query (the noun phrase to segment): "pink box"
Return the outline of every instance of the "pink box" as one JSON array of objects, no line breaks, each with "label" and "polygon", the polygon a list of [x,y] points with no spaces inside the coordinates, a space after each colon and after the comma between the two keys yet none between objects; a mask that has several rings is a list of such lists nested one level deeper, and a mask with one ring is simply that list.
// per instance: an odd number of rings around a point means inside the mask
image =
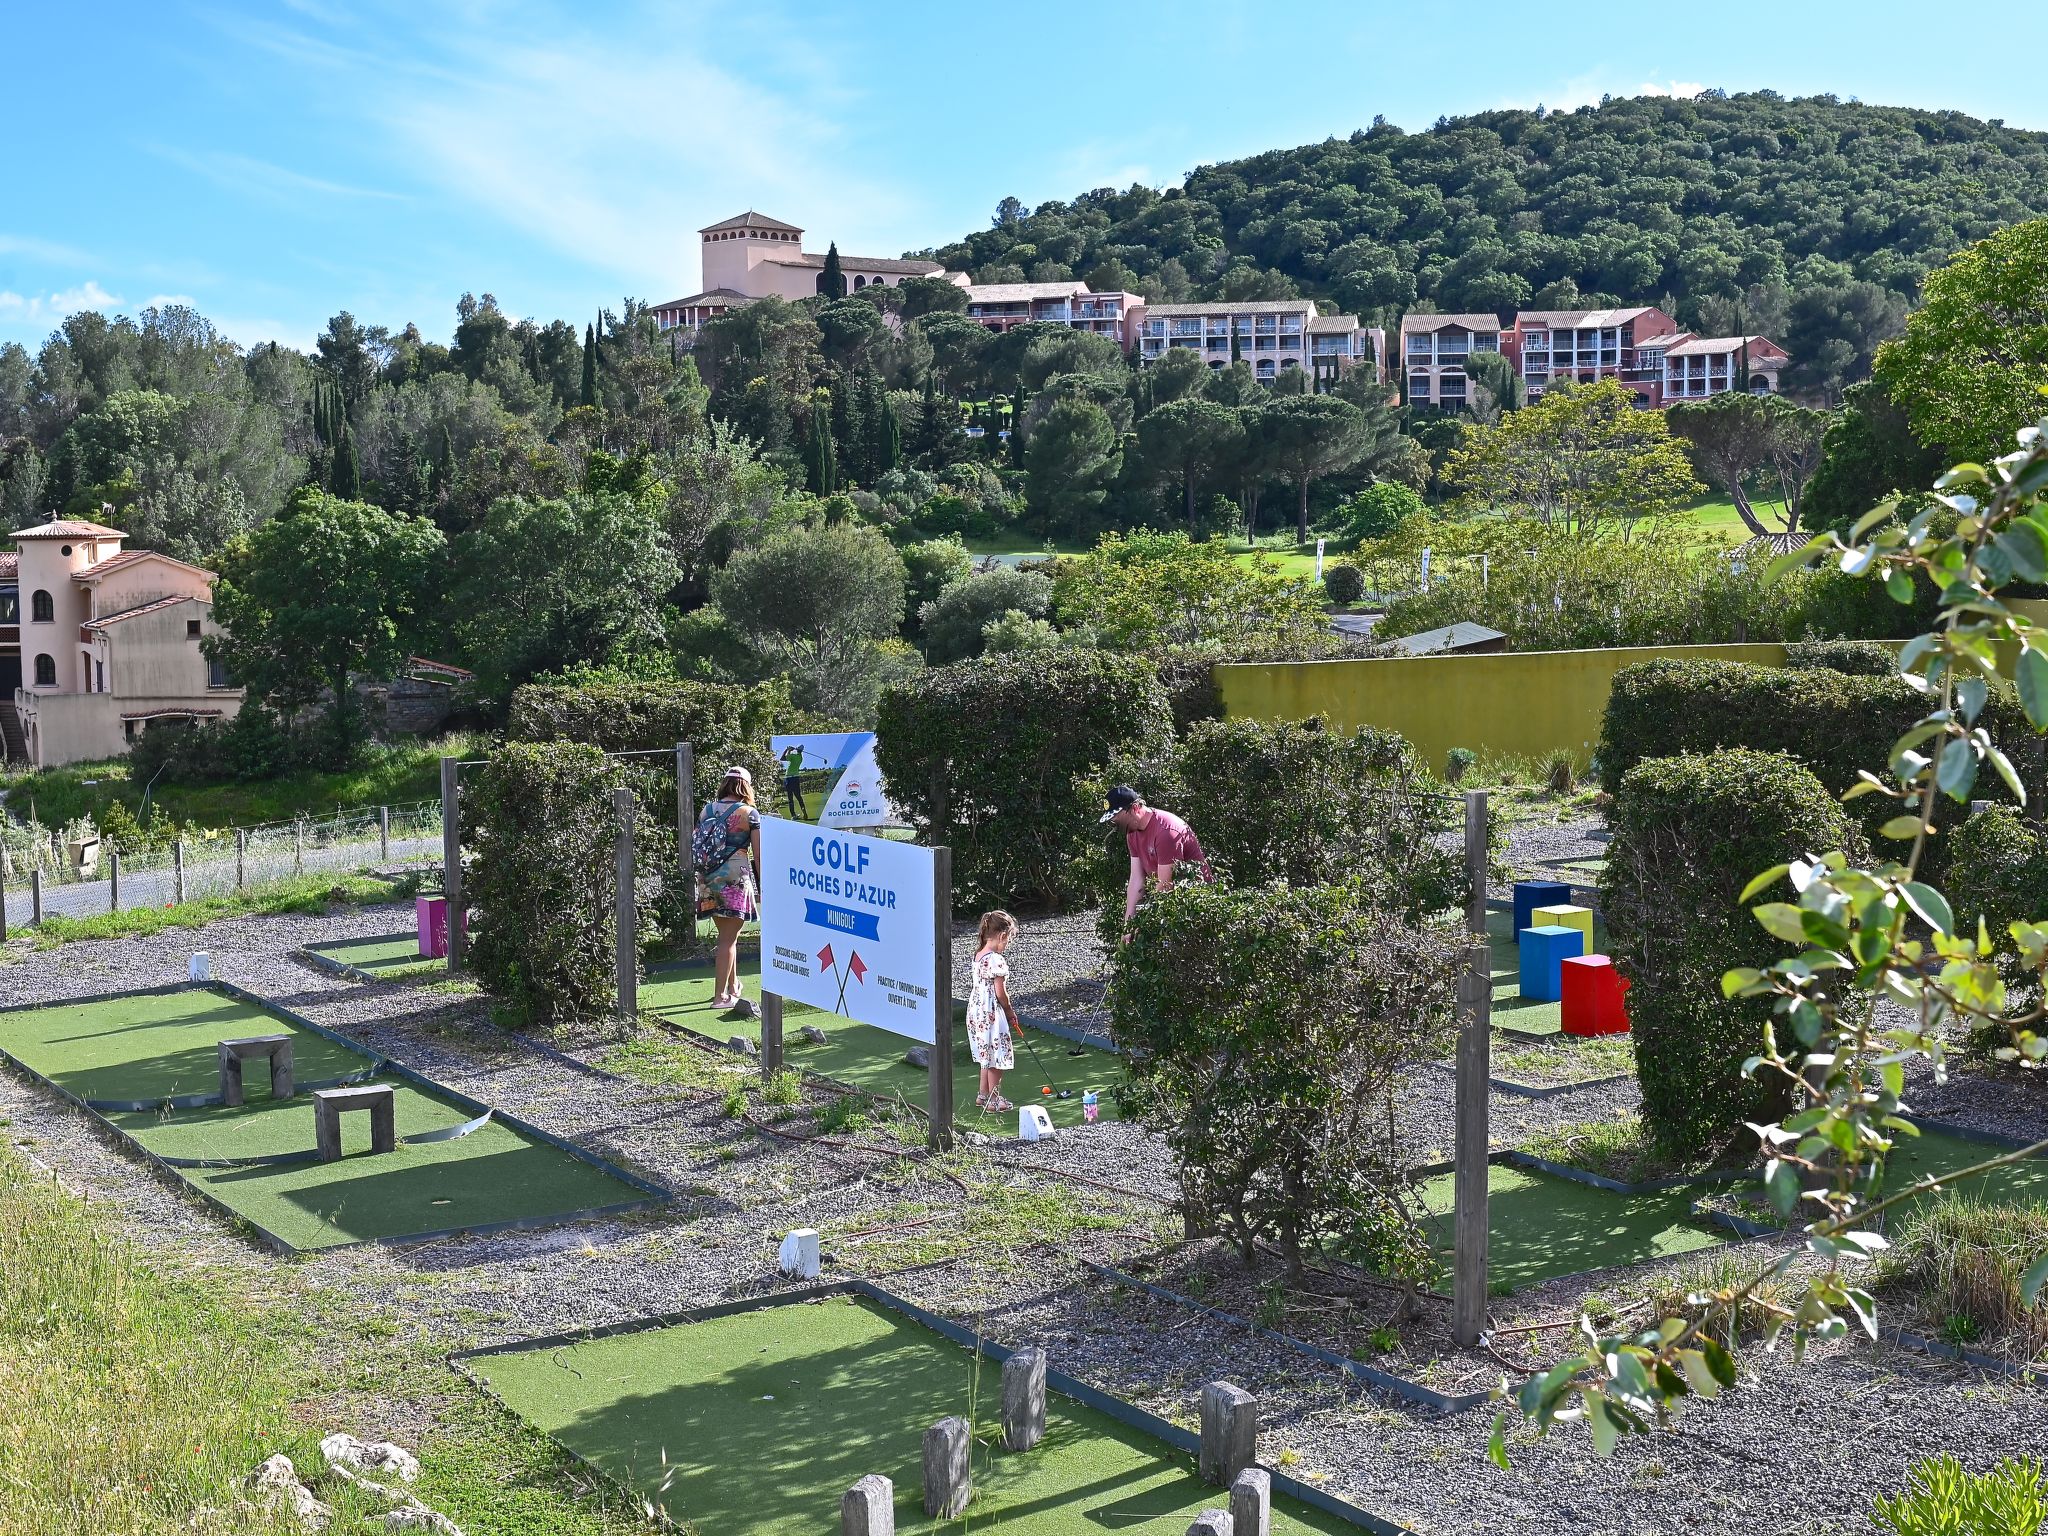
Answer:
[{"label": "pink box", "polygon": [[418,954],[424,958],[446,958],[448,951],[448,934],[447,901],[444,896],[421,896],[416,899],[416,918],[418,934]]}]

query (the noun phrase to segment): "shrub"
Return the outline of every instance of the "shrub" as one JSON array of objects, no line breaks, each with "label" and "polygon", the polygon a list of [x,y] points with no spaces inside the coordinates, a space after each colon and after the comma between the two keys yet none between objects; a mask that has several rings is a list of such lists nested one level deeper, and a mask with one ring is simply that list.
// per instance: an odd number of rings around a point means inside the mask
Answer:
[{"label": "shrub", "polygon": [[1788,669],[1803,670],[1822,669],[1855,676],[1895,677],[1899,674],[1896,653],[1893,648],[1875,640],[1792,640],[1786,647]]},{"label": "shrub", "polygon": [[1872,1522],[1897,1536],[2035,1536],[2048,1520],[2048,1492],[2041,1463],[2033,1458],[2005,1459],[1984,1475],[1968,1472],[1953,1455],[1942,1453],[1913,1465],[1913,1486],[1897,1496],[1877,1496],[1873,1502]]},{"label": "shrub", "polygon": [[979,655],[984,647],[983,629],[1013,610],[1031,619],[1045,619],[1050,611],[1053,583],[1043,572],[1000,566],[973,573],[947,587],[935,600],[924,603],[919,611],[919,627],[926,656],[934,665]]},{"label": "shrub", "polygon": [[2048,1248],[2048,1205],[2002,1203],[1955,1195],[1918,1202],[1907,1208],[1881,1264],[1880,1290],[1912,1293],[1930,1324],[1999,1347],[2016,1344],[2019,1358],[2032,1358],[2048,1341],[2048,1299],[2037,1299],[2033,1306],[2024,1305],[2022,1282],[2029,1265]]},{"label": "shrub", "polygon": [[1955,831],[1950,847],[1947,891],[1963,932],[1974,932],[1976,919],[1982,918],[1994,942],[2010,952],[2009,924],[2048,918],[2048,845],[2040,829],[2007,805],[1990,805],[1971,816]]},{"label": "shrub", "polygon": [[1389,536],[1407,519],[1425,511],[1425,504],[1419,494],[1408,486],[1388,481],[1380,481],[1366,487],[1337,509],[1336,516],[1352,539],[1375,540]]},{"label": "shrub", "polygon": [[1737,899],[1753,876],[1774,865],[1847,846],[1851,832],[1839,805],[1813,773],[1784,754],[1732,750],[1644,760],[1622,777],[1610,820],[1612,837],[1600,892],[1611,954],[1631,985],[1628,1000],[1646,1121],[1661,1150],[1679,1160],[1719,1154],[1740,1161],[1756,1150],[1742,1124],[1778,1120],[1787,1100],[1782,1082],[1745,1077],[1742,1063],[1760,1048],[1769,1011],[1767,1000],[1724,1000],[1719,981],[1731,967],[1767,967],[1783,950]]},{"label": "shrub", "polygon": [[1452,929],[1417,926],[1372,908],[1343,886],[1293,889],[1275,885],[1249,891],[1181,886],[1142,907],[1110,988],[1113,1025],[1146,1122],[1162,1132],[1178,1157],[1184,1206],[1198,1221],[1213,1222],[1251,1263],[1258,1243],[1275,1243],[1298,1279],[1304,1254],[1326,1240],[1344,1239],[1411,1284],[1429,1277],[1431,1248],[1410,1217],[1402,1156],[1385,1135],[1386,1101],[1402,1063],[1435,1055],[1450,1025],[1460,940]]},{"label": "shrub", "polygon": [[466,775],[460,800],[467,902],[477,915],[469,956],[480,982],[516,1003],[535,1022],[550,1024],[595,1015],[615,1005],[613,790],[618,773],[597,746],[552,742],[507,744]]},{"label": "shrub", "polygon": [[[1710,660],[1662,658],[1619,670],[1612,686],[1597,753],[1604,788],[1614,793],[1629,770],[1644,759],[1735,747],[1787,753],[1807,766],[1831,792],[1840,795],[1856,782],[1859,769],[1880,770],[1889,760],[1893,742],[1921,717],[1925,698],[1897,676],[1854,676],[1826,668],[1781,669]],[[1996,687],[1988,697],[1979,721],[2008,753],[2034,804],[2048,791],[2048,758],[2011,691]],[[1896,803],[1872,794],[1858,802],[1858,811],[1870,831],[1898,813]],[[1951,828],[1961,819],[1962,809],[1945,798],[1938,803],[1937,830]],[[1945,844],[1936,840],[1924,876],[1939,877],[1946,864]],[[1996,779],[1986,777],[1975,792],[1990,799],[2009,793]]]},{"label": "shrub", "polygon": [[511,740],[585,743],[609,752],[654,752],[687,741],[694,748],[696,802],[702,803],[715,793],[723,768],[736,764],[749,767],[758,785],[770,783],[776,771],[767,751],[768,737],[779,722],[793,716],[785,681],[748,686],[675,680],[584,685],[528,684],[514,692],[507,732]]},{"label": "shrub", "polygon": [[1142,661],[1093,650],[1064,647],[984,657],[914,675],[882,695],[877,746],[878,764],[889,785],[890,797],[929,842],[951,846],[956,891],[966,903],[1058,906],[1085,893],[1079,870],[1096,829],[1103,770],[1118,755],[1162,748],[1170,738],[1170,715],[1153,670]]},{"label": "shrub", "polygon": [[1356,565],[1338,561],[1326,567],[1323,580],[1326,598],[1332,603],[1346,606],[1358,603],[1363,598],[1365,587],[1363,573]]}]

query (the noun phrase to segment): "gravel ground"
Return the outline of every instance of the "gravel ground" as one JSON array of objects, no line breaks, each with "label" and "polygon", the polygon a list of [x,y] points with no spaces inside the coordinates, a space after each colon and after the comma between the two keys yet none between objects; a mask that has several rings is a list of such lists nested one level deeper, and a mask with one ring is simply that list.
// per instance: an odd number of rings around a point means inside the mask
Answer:
[{"label": "gravel ground", "polygon": [[[1060,1242],[940,1244],[941,1264],[893,1272],[890,1287],[1013,1343],[1044,1342],[1061,1368],[1187,1422],[1200,1381],[1226,1374],[1260,1393],[1269,1454],[1292,1453],[1294,1471],[1422,1531],[1809,1532],[1849,1523],[1873,1489],[1895,1487],[1912,1455],[1946,1446],[1976,1464],[2048,1439],[2048,1400],[2039,1391],[1868,1345],[1818,1350],[1803,1368],[1755,1350],[1745,1387],[1684,1417],[1675,1430],[1600,1462],[1576,1431],[1517,1447],[1510,1474],[1485,1464],[1486,1411],[1438,1419],[1387,1401],[1264,1336],[1099,1282],[1075,1260],[1126,1261],[1171,1237],[1172,1165],[1158,1141],[1136,1126],[1110,1123],[1051,1144],[985,1143],[950,1161],[962,1176],[1033,1194],[1057,1171],[1135,1191],[1146,1200],[1061,1180],[1093,1225]],[[899,1156],[781,1140],[724,1117],[717,1096],[592,1074],[611,1048],[599,1035],[575,1045],[569,1062],[496,1031],[482,1002],[451,991],[339,981],[292,958],[302,943],[389,932],[403,918],[374,909],[337,916],[235,919],[199,933],[76,945],[0,967],[0,1001],[38,1001],[179,981],[189,952],[204,946],[221,976],[652,1176],[680,1197],[657,1214],[402,1248],[351,1248],[300,1261],[302,1279],[388,1313],[401,1331],[451,1348],[595,1324],[774,1290],[773,1245],[791,1225],[820,1227],[841,1274],[899,1263],[919,1237],[940,1238],[973,1216],[939,1168]],[[117,1150],[85,1117],[0,1074],[7,1134],[75,1191],[117,1204],[139,1242],[175,1245],[230,1274],[279,1265]],[[1086,984],[1096,964],[1091,921],[1029,924],[1017,945],[1020,1002]],[[2039,1097],[1961,1072],[1918,1093],[1924,1112],[1960,1119],[1973,1109],[2003,1127],[2042,1123]],[[1634,1104],[1633,1086],[1616,1084],[1539,1101],[1494,1097],[1494,1139],[1510,1142],[1543,1125],[1621,1112]],[[1448,1146],[1452,1079],[1439,1063],[1410,1068],[1396,1102],[1400,1133],[1413,1149]],[[1498,1318],[1571,1316],[1588,1282],[1560,1282],[1504,1303]],[[1610,1297],[1646,1282],[1637,1270],[1595,1278]],[[1803,1447],[1791,1506],[1781,1480],[1789,1445]],[[813,1122],[798,1115],[784,1129],[803,1135]],[[713,1058],[712,1073],[746,1068]]]}]

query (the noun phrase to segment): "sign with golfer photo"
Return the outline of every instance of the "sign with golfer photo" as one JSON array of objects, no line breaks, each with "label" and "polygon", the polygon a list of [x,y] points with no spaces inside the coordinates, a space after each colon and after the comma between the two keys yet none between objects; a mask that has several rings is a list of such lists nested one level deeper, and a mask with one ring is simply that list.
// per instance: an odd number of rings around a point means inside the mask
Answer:
[{"label": "sign with golfer photo", "polygon": [[951,977],[935,977],[934,852],[913,844],[819,828],[777,816],[761,819],[761,973],[763,990],[923,1042],[932,1042],[937,1007],[951,1008]]},{"label": "sign with golfer photo", "polygon": [[[875,733],[869,731],[773,735],[770,751],[785,764],[785,779],[794,763],[804,772],[826,769],[831,781],[816,815],[819,825],[830,827],[871,827],[902,824],[902,817],[888,801],[875,758]],[[786,803],[784,809],[793,815],[799,814],[798,806]],[[806,796],[800,814],[810,816],[809,800]]]}]

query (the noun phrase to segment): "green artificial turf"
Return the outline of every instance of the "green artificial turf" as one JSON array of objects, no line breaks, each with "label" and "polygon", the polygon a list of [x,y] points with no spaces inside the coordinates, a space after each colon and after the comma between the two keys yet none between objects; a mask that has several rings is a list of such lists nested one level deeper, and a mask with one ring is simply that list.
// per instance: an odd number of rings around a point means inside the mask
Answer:
[{"label": "green artificial turf", "polygon": [[[1698,1192],[1685,1189],[1626,1196],[1550,1175],[1494,1164],[1489,1170],[1488,1283],[1499,1290],[1520,1290],[1550,1278],[1667,1257],[1721,1245],[1729,1234],[1692,1219],[1688,1208]],[[1423,1182],[1422,1201],[1432,1217],[1438,1248],[1448,1262],[1453,1246],[1454,1174],[1444,1173]]]},{"label": "green artificial turf", "polygon": [[[1492,964],[1493,991],[1490,1018],[1494,1028],[1509,1034],[1544,1037],[1561,1033],[1561,1004],[1528,999],[1521,995],[1519,946],[1511,932],[1512,912],[1488,911],[1487,922]],[[1594,919],[1595,954],[1607,940],[1604,922],[1596,912]]]},{"label": "green artificial turf", "polygon": [[[926,1071],[906,1064],[905,1053],[916,1042],[881,1029],[798,1004],[785,1005],[785,1053],[788,1064],[868,1092],[924,1106],[928,1098]],[[1004,1077],[1004,1095],[1014,1103],[1040,1103],[1058,1128],[1084,1126],[1081,1091],[1096,1090],[1101,1120],[1120,1118],[1109,1091],[1122,1077],[1116,1056],[1043,1032],[1032,1032],[1025,1026],[1045,1072],[1020,1040],[1015,1048],[1016,1067]],[[708,968],[698,966],[651,970],[640,986],[640,1007],[682,1027],[722,1041],[740,1035],[759,1042],[760,1021],[729,1018],[710,1009],[712,982]],[[978,1071],[969,1054],[963,1022],[955,1022],[955,1117],[964,1124],[996,1129],[996,1119],[975,1108]],[[758,956],[741,953],[741,976],[748,995],[759,1002]],[[828,1036],[824,1045],[809,1043],[799,1033],[803,1024],[815,1024]],[[1069,1100],[1039,1092],[1050,1077],[1050,1087],[1072,1091]],[[1003,1120],[1004,1132],[1015,1135],[1015,1115]]]},{"label": "green artificial turf", "polygon": [[372,975],[402,972],[424,965],[436,965],[445,969],[446,960],[432,960],[420,954],[417,936],[411,932],[389,936],[308,946],[313,953]]},{"label": "green artificial turf", "polygon": [[[1225,1506],[1225,1491],[1198,1482],[1189,1458],[1093,1410],[1048,1393],[1048,1434],[1033,1451],[1011,1454],[999,1449],[1000,1368],[863,1298],[834,1297],[613,1337],[476,1358],[469,1364],[519,1415],[592,1464],[660,1503],[670,1516],[719,1536],[810,1536],[836,1528],[840,1497],[859,1477],[878,1472],[894,1481],[897,1531],[912,1534],[983,1526],[1023,1536],[1099,1536],[1103,1532],[1180,1536],[1200,1510]],[[971,1459],[976,1492],[964,1521],[938,1522],[922,1513],[920,1457],[923,1430],[949,1414],[970,1417],[977,1430]],[[1338,1533],[1356,1528],[1289,1500],[1275,1498],[1272,1531]]]},{"label": "green artificial turf", "polygon": [[[1899,1137],[1890,1157],[1879,1194],[1896,1193],[1923,1178],[1955,1172],[1999,1156],[2006,1148],[1929,1130],[1916,1137]],[[2048,1201],[2048,1158],[2036,1157],[1966,1181],[1956,1189],[1977,1199],[2022,1202]]]},{"label": "green artificial turf", "polygon": [[[556,1147],[494,1122],[462,1137],[370,1156],[368,1114],[342,1115],[344,1157],[337,1162],[180,1169],[179,1176],[296,1249],[315,1249],[521,1220],[541,1220],[642,1198],[642,1192]],[[211,1093],[218,1089],[217,1041],[240,1036],[283,1033],[294,1036],[294,1072],[301,1085],[350,1075],[369,1067],[371,1058],[249,1002],[196,990],[113,998],[0,1014],[0,1050],[81,1098],[138,1100]],[[240,1159],[311,1148],[314,1142],[313,1101],[305,1094],[272,1101],[261,1063],[246,1066],[246,1104],[237,1108],[105,1112],[111,1124],[156,1156],[184,1159]],[[395,1132],[401,1137],[464,1123],[472,1114],[440,1096],[394,1078]]]}]

